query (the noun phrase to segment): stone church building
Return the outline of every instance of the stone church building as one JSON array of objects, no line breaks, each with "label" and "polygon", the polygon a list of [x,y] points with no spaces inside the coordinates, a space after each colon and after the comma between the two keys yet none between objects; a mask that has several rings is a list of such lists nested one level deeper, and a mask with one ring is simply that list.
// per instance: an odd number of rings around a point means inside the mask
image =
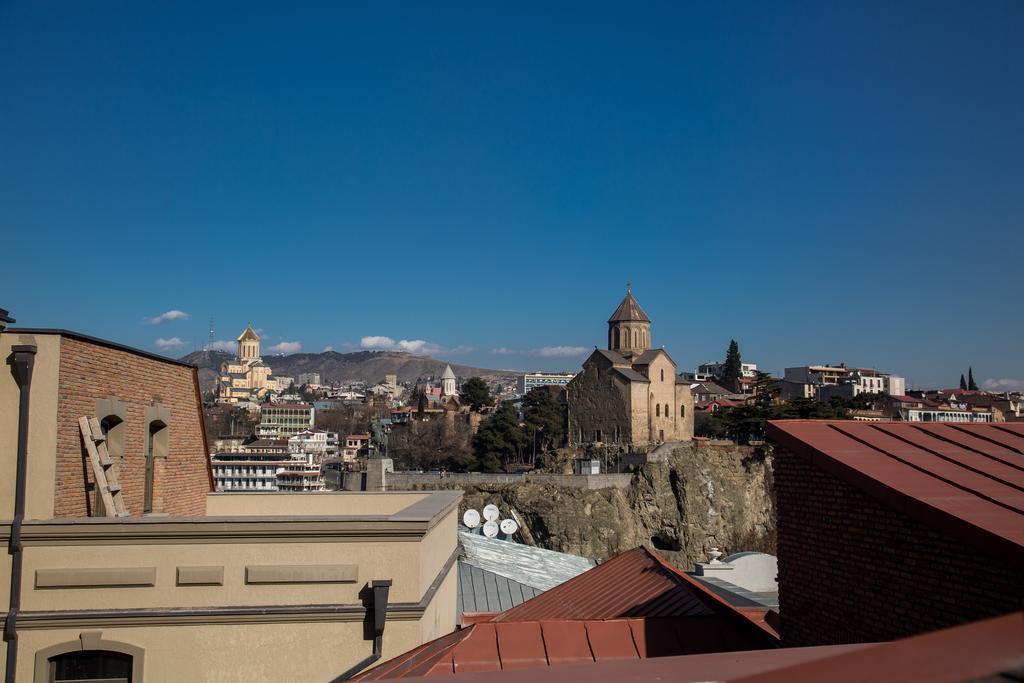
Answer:
[{"label": "stone church building", "polygon": [[237,339],[238,349],[235,359],[221,364],[218,386],[218,402],[232,403],[261,400],[268,393],[271,368],[262,361],[260,349],[260,338],[249,324]]},{"label": "stone church building", "polygon": [[693,435],[693,400],[689,384],[677,377],[677,365],[663,348],[651,349],[651,321],[630,292],[626,296],[608,321],[608,350],[597,349],[584,361],[582,370],[567,386],[569,444],[617,444],[629,447],[656,445],[663,442],[691,440]]}]

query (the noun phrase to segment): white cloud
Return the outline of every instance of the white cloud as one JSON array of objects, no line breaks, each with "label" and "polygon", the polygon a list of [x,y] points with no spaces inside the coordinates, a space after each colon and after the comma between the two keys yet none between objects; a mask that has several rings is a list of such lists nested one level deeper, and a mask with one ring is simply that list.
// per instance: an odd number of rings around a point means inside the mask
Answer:
[{"label": "white cloud", "polygon": [[326,345],[328,346],[325,346],[322,352],[331,352],[335,351],[335,347],[330,345]]},{"label": "white cloud", "polygon": [[987,389],[997,391],[1009,391],[1024,390],[1024,379],[998,378],[991,378],[983,381],[982,386]]},{"label": "white cloud", "polygon": [[532,350],[532,355],[548,358],[559,357],[571,357],[584,355],[590,348],[581,346],[548,346]]},{"label": "white cloud", "polygon": [[363,336],[360,341],[359,348],[370,350],[386,350],[401,351],[416,354],[426,354],[431,355],[441,353],[465,353],[471,351],[471,347],[461,346],[451,349],[447,349],[438,344],[419,339],[403,339],[398,341],[386,336]]},{"label": "white cloud", "polygon": [[173,309],[154,317],[144,318],[144,324],[157,325],[170,321],[181,320],[186,320],[190,318],[189,314],[182,311]]},{"label": "white cloud", "polygon": [[234,352],[237,348],[237,342],[233,340],[217,340],[208,345],[209,350],[228,352]]},{"label": "white cloud", "polygon": [[173,337],[168,339],[158,338],[154,343],[157,348],[164,351],[179,349],[185,346],[187,342],[177,337]]},{"label": "white cloud", "polygon": [[392,349],[396,348],[395,342],[392,338],[384,336],[363,336],[360,341],[360,347],[366,349]]},{"label": "white cloud", "polygon": [[517,355],[523,353],[517,350],[504,347],[499,347],[491,350],[491,353],[495,355]]},{"label": "white cloud", "polygon": [[271,354],[291,354],[296,353],[302,350],[302,343],[299,341],[283,341],[275,345],[269,347],[265,350]]}]

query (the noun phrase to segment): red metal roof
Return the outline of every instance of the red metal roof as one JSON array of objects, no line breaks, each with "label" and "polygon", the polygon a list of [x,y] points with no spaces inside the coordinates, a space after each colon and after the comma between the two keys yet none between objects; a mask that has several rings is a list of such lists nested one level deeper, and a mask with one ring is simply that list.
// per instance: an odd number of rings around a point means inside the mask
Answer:
[{"label": "red metal roof", "polygon": [[779,639],[764,610],[738,610],[642,546],[622,554],[487,621],[480,621],[382,664],[358,678],[368,680],[481,671],[668,656],[691,653],[720,652],[772,647]]},{"label": "red metal roof", "polygon": [[817,466],[917,520],[1024,566],[1024,423],[932,423],[824,421],[770,421],[767,437],[791,451],[808,457]]},{"label": "red metal roof", "polygon": [[597,620],[555,620],[476,623],[389,661],[363,674],[358,680],[430,676],[479,671],[495,672],[505,670],[624,660],[741,650],[765,646],[738,632],[730,622],[718,616],[697,618],[682,617]]},{"label": "red metal roof", "polygon": [[736,683],[797,683],[825,681],[832,683],[862,683],[866,681],[927,681],[931,683],[988,679],[1004,672],[1019,672],[1024,656],[1024,611],[1018,613],[887,643],[790,648],[641,659],[629,659],[517,671],[496,671],[456,674],[452,680],[461,683],[561,683],[583,679],[591,683],[623,683],[725,681]]}]

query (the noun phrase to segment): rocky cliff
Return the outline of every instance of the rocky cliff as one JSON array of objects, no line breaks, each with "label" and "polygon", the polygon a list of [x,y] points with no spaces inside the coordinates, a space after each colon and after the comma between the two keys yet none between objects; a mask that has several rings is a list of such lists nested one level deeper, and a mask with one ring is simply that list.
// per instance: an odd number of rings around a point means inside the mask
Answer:
[{"label": "rocky cliff", "polygon": [[512,510],[523,524],[522,540],[531,545],[602,559],[642,544],[651,547],[682,569],[691,569],[694,562],[706,560],[708,549],[716,546],[727,553],[749,550],[775,551],[775,522],[770,458],[755,448],[694,443],[659,449],[663,461],[641,465],[627,489],[580,490],[533,483],[498,486],[468,486],[462,506],[480,508],[488,502],[497,503],[505,516]]}]

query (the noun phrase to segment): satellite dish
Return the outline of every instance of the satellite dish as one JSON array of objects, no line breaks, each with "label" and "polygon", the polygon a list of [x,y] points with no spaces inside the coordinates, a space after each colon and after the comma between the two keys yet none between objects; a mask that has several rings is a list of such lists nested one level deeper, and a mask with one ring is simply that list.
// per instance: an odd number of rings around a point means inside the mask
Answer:
[{"label": "satellite dish", "polygon": [[500,521],[500,531],[507,536],[512,536],[519,530],[519,526],[515,520],[510,518]]},{"label": "satellite dish", "polygon": [[480,525],[481,518],[479,512],[474,509],[467,509],[463,516],[463,522],[466,527],[473,529]]},{"label": "satellite dish", "polygon": [[487,504],[483,509],[483,515],[484,519],[488,521],[492,521],[496,522],[500,515],[499,509],[496,505],[492,504]]},{"label": "satellite dish", "polygon": [[499,531],[499,525],[495,521],[489,520],[483,526],[483,532],[486,537],[491,538],[495,538]]}]

